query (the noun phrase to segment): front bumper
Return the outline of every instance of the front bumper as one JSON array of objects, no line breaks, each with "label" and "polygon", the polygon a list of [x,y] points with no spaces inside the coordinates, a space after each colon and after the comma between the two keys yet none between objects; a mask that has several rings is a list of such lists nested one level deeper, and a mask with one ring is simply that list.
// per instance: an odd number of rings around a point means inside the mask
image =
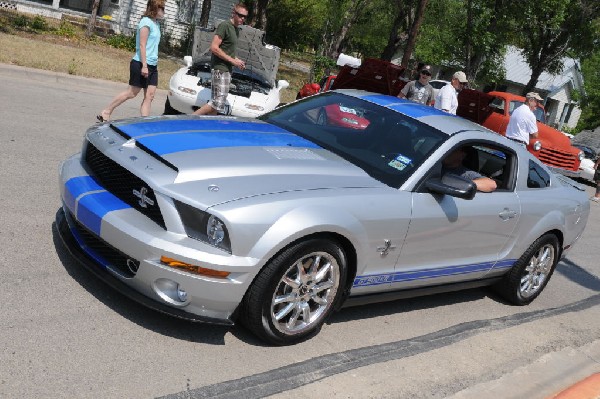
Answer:
[{"label": "front bumper", "polygon": [[546,165],[551,170],[555,173],[557,173],[568,177],[575,178],[579,178],[581,174],[582,173],[578,170],[579,171],[575,171],[554,167],[553,167]]},{"label": "front bumper", "polygon": [[[165,229],[137,210],[126,204],[94,182],[82,167],[79,154],[68,159],[61,165],[59,182],[65,216],[67,227],[62,229],[66,244],[78,259],[87,259],[85,265],[115,288],[147,306],[181,318],[228,325],[233,323],[234,315],[247,289],[260,267],[260,259],[235,256],[189,237],[182,231],[177,231],[176,215],[169,208],[169,199],[159,194],[158,202],[164,204],[163,213],[171,230]],[[211,269],[231,272],[227,278],[217,278],[194,274],[165,265],[159,260],[162,256]],[[178,289],[184,290],[187,296],[183,301],[178,295]]]},{"label": "front bumper", "polygon": [[68,217],[65,213],[64,209],[60,208],[56,215],[56,224],[59,235],[63,243],[75,259],[90,272],[110,286],[131,299],[154,310],[187,320],[224,325],[234,325],[233,321],[229,319],[223,319],[196,315],[180,309],[174,308],[141,294],[124,283],[105,268],[100,267],[97,261],[84,251],[75,237],[71,226],[68,221]]}]

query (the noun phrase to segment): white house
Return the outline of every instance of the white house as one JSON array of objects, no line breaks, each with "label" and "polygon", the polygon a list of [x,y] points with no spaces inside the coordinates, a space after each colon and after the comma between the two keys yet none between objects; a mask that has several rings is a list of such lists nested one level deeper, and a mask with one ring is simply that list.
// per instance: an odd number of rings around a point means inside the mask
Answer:
[{"label": "white house", "polygon": [[[549,125],[556,127],[560,130],[566,127],[572,128],[576,126],[582,111],[576,102],[572,100],[572,91],[583,89],[583,78],[578,61],[566,57],[562,59],[563,69],[560,74],[554,75],[545,72],[541,74],[535,88],[545,100],[545,106],[548,117],[547,121]],[[504,61],[504,66],[506,73],[504,85],[498,89],[517,94],[522,94],[523,89],[530,79],[532,72],[518,48],[509,46]]]},{"label": "white house", "polygon": [[[94,0],[0,0],[0,7],[26,13],[58,19],[63,19],[63,16],[80,17],[87,20],[90,16]],[[97,16],[97,20],[108,26],[116,33],[121,33],[129,35],[134,33],[138,23],[146,8],[147,0],[100,0]],[[179,40],[185,37],[189,26],[199,20],[203,0],[166,0],[165,9],[165,17],[162,23],[162,33],[174,40]],[[212,0],[209,18],[209,28],[213,20],[230,18],[233,5],[238,2],[234,0]]]}]

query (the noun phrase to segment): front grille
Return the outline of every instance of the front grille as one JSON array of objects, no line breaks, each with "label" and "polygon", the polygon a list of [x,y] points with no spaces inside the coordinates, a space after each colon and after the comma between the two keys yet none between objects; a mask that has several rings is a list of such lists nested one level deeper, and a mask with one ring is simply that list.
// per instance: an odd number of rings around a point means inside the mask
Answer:
[{"label": "front grille", "polygon": [[128,278],[133,278],[136,274],[139,268],[140,262],[124,254],[91,232],[75,219],[70,212],[68,216],[71,226],[74,227],[76,240],[82,245],[82,249],[93,258],[121,276]]},{"label": "front grille", "polygon": [[164,221],[153,190],[141,179],[105,155],[92,144],[88,142],[85,150],[84,159],[92,176],[108,191],[152,220],[164,229],[166,229]]},{"label": "front grille", "polygon": [[552,148],[542,148],[539,154],[539,159],[547,165],[554,167],[561,168],[567,170],[577,170],[576,166],[577,160],[577,156]]}]

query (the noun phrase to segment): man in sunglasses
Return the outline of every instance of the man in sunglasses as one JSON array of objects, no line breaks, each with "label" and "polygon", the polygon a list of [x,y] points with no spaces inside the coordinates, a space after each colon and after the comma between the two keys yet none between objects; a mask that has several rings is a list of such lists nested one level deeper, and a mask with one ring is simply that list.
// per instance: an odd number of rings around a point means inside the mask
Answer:
[{"label": "man in sunglasses", "polygon": [[215,32],[210,48],[212,55],[211,61],[212,75],[212,87],[211,100],[193,113],[197,115],[213,115],[226,112],[226,101],[230,86],[232,70],[234,66],[240,69],[245,69],[245,62],[236,57],[236,50],[239,33],[239,26],[243,24],[248,15],[248,10],[244,4],[239,3],[234,6],[231,18],[219,24]]},{"label": "man in sunglasses", "polygon": [[429,83],[432,75],[431,70],[431,66],[425,65],[420,71],[418,79],[407,83],[402,89],[398,95],[399,98],[403,98],[426,105],[431,105],[433,102],[433,88]]}]

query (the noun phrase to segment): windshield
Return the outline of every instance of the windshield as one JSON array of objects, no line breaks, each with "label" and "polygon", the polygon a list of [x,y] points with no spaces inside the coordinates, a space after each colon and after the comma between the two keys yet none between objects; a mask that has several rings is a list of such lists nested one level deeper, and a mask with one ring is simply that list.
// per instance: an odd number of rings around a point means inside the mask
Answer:
[{"label": "windshield", "polygon": [[[544,109],[538,106],[533,112],[535,116],[537,121],[545,124],[545,114]],[[524,104],[524,102],[518,101],[511,101],[510,103],[509,114],[512,115],[513,111],[520,106]]]},{"label": "windshield", "polygon": [[319,94],[277,109],[258,118],[283,128],[311,141],[326,149],[331,151],[359,167],[372,177],[394,188],[400,187],[408,178],[448,136],[437,130],[397,112],[361,99],[336,92]]}]

